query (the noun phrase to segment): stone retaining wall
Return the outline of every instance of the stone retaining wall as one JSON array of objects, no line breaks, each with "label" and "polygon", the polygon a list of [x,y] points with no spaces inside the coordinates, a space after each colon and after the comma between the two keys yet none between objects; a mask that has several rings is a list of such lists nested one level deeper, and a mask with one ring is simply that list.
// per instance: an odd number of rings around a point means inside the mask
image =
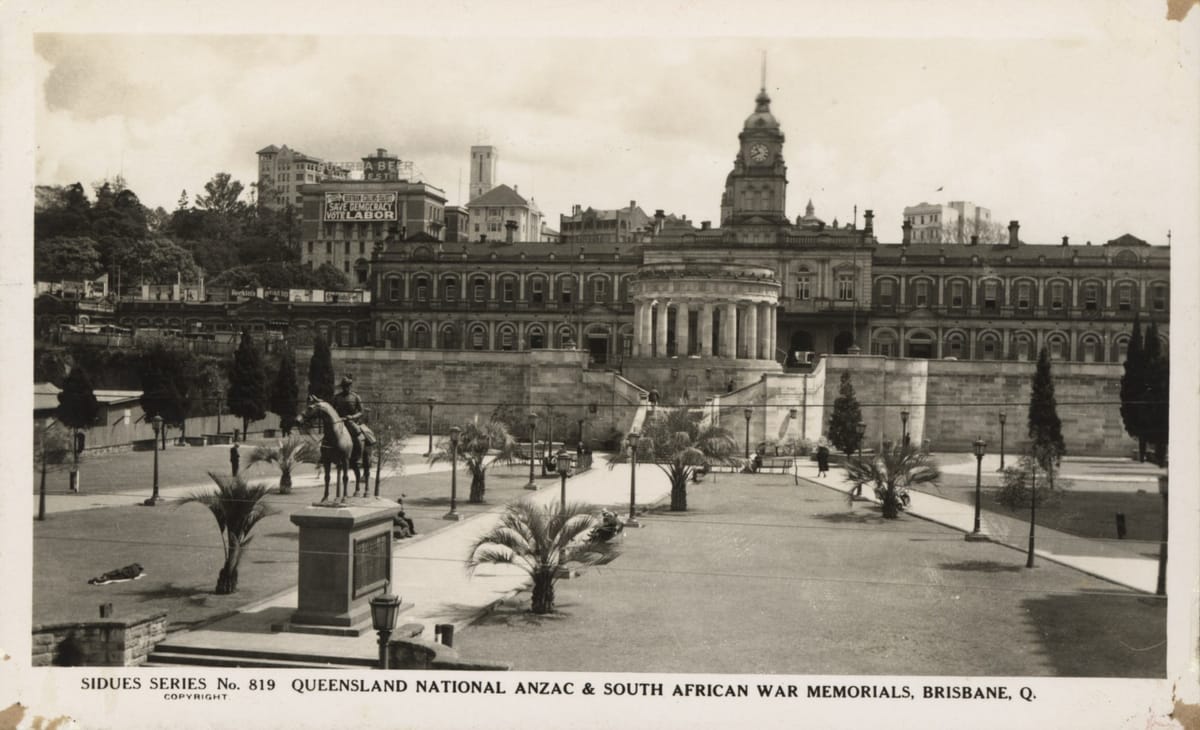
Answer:
[{"label": "stone retaining wall", "polygon": [[62,622],[34,625],[32,629],[32,666],[133,666],[143,664],[156,645],[166,637],[166,611],[162,611],[123,619],[102,619],[78,622]]}]

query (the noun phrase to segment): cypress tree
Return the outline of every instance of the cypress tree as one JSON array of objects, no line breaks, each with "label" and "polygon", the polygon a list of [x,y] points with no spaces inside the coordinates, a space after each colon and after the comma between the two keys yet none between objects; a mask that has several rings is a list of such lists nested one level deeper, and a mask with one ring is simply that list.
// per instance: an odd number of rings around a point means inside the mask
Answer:
[{"label": "cypress tree", "polygon": [[270,398],[270,410],[280,416],[280,427],[285,436],[289,435],[298,414],[298,387],[294,355],[290,349],[285,348],[280,358],[279,367],[274,381]]},{"label": "cypress tree", "polygon": [[243,438],[246,435],[249,421],[262,419],[265,415],[265,405],[267,398],[266,372],[262,358],[249,333],[243,332],[238,348],[235,352],[230,374],[227,402],[230,412],[243,419]]},{"label": "cypress tree", "polygon": [[1048,351],[1044,346],[1039,353],[1036,370],[1033,378],[1028,416],[1028,435],[1032,442],[1035,457],[1039,465],[1050,474],[1066,450],[1061,430],[1061,421],[1057,413],[1054,385]]},{"label": "cypress tree", "polygon": [[308,393],[326,401],[331,400],[334,394],[334,375],[330,345],[323,335],[318,334],[314,340],[312,357],[309,364]]},{"label": "cypress tree", "polygon": [[835,400],[829,426],[829,439],[834,446],[845,453],[848,457],[859,448],[862,438],[858,433],[857,426],[862,420],[861,410],[856,398],[849,371],[843,371],[839,387],[839,396]]},{"label": "cypress tree", "polygon": [[1145,386],[1143,391],[1141,413],[1141,423],[1143,438],[1154,446],[1155,462],[1160,466],[1166,466],[1168,436],[1169,432],[1169,358],[1164,355],[1158,335],[1156,323],[1152,321],[1147,330],[1145,340],[1143,377]]},{"label": "cypress tree", "polygon": [[[73,436],[77,436],[79,430],[89,428],[95,424],[100,414],[100,407],[90,380],[82,368],[77,366],[72,369],[65,382],[62,390],[57,396],[59,404],[56,414],[58,420],[72,430]],[[74,455],[74,460],[70,474],[70,491],[79,491],[79,461],[80,451],[73,442],[70,446]]]},{"label": "cypress tree", "polygon": [[1120,410],[1126,432],[1132,437],[1138,439],[1138,454],[1139,462],[1144,462],[1146,453],[1146,439],[1144,433],[1144,410],[1141,404],[1145,389],[1145,357],[1139,315],[1135,313],[1132,334],[1128,344],[1120,390],[1121,405]]}]

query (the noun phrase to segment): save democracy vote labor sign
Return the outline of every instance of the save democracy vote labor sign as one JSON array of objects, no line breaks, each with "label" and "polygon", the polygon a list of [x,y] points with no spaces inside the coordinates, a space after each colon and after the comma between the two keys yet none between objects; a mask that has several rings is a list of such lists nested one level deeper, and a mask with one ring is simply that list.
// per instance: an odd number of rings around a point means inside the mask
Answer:
[{"label": "save democracy vote labor sign", "polygon": [[325,221],[386,221],[397,220],[397,193],[325,193],[324,217]]}]

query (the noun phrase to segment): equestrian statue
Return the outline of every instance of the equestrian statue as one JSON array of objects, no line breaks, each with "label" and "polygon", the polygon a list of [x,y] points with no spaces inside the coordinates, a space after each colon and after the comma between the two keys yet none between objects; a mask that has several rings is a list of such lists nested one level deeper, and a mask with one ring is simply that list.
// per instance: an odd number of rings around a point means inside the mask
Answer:
[{"label": "equestrian statue", "polygon": [[320,448],[320,464],[324,469],[324,483],[325,489],[322,502],[328,501],[329,495],[331,464],[337,466],[336,497],[341,502],[348,496],[349,471],[353,470],[356,488],[353,497],[370,496],[370,447],[377,441],[370,429],[361,423],[364,416],[362,401],[358,394],[352,390],[353,378],[345,375],[340,382],[340,390],[329,403],[313,395],[309,396],[308,406],[298,419],[302,424],[318,418],[322,425],[323,437]]}]

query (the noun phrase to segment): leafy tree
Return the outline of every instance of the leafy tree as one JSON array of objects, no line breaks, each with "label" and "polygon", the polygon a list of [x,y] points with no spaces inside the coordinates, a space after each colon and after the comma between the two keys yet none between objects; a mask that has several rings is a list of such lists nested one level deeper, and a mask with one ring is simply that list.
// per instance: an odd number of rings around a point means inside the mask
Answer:
[{"label": "leafy tree", "polygon": [[351,288],[350,283],[343,273],[329,263],[325,263],[316,269],[315,273],[315,288],[326,290],[345,290]]},{"label": "leafy tree", "polygon": [[204,185],[205,194],[195,196],[195,206],[201,210],[218,212],[227,215],[240,213],[245,207],[245,203],[239,199],[245,187],[239,181],[233,180],[229,173],[219,172]]},{"label": "leafy tree", "polygon": [[265,485],[248,485],[242,477],[230,477],[208,472],[218,487],[213,492],[195,493],[183,499],[182,503],[199,503],[208,508],[213,515],[221,534],[224,553],[224,563],[220,571],[215,591],[219,595],[235,593],[238,588],[238,566],[246,547],[251,541],[253,528],[270,513],[264,501],[270,488]]},{"label": "leafy tree", "polygon": [[146,215],[146,223],[148,233],[158,235],[168,235],[170,231],[171,214],[167,212],[164,208],[158,206],[151,210],[147,210]]},{"label": "leafy tree", "polygon": [[157,341],[141,352],[139,372],[143,394],[140,400],[144,413],[148,419],[157,415],[163,419],[164,424],[184,429],[187,417],[191,414],[193,387],[197,383],[198,369],[196,361],[186,349]]},{"label": "leafy tree", "polygon": [[130,281],[136,277],[145,283],[175,283],[179,278],[188,283],[198,280],[199,271],[191,253],[167,237],[150,237],[137,240],[127,239],[116,239],[111,254],[111,262],[126,272],[125,278]]},{"label": "leafy tree", "polygon": [[[456,456],[461,459],[472,475],[469,502],[477,504],[483,502],[486,486],[486,473],[488,468],[496,462],[511,463],[518,458],[517,442],[501,422],[491,421],[481,425],[470,421],[464,426],[460,435]],[[431,464],[452,460],[451,445],[449,439],[443,439],[436,445],[436,449],[430,460]]]},{"label": "leafy tree", "polygon": [[225,270],[207,281],[206,286],[211,287],[225,287],[241,289],[252,289],[264,286],[254,268],[249,266],[237,266]]},{"label": "leafy tree", "polygon": [[1145,409],[1142,403],[1146,388],[1145,373],[1145,357],[1139,315],[1135,313],[1132,332],[1128,345],[1120,387],[1120,411],[1126,432],[1132,437],[1138,439],[1138,453],[1140,462],[1144,462],[1146,457],[1146,438],[1144,433]]},{"label": "leafy tree", "polygon": [[[72,435],[77,435],[80,430],[91,428],[98,420],[100,413],[100,407],[89,378],[82,368],[74,367],[57,396],[59,404],[56,413],[57,420],[72,430]],[[79,450],[72,445],[74,461],[70,475],[70,487],[72,491],[78,491],[80,487],[79,476]]]},{"label": "leafy tree", "polygon": [[98,238],[109,237],[137,240],[146,237],[148,230],[146,210],[135,193],[125,187],[124,180],[118,176],[114,181],[107,180],[95,187],[96,201],[90,209],[90,225],[91,235]]},{"label": "leafy tree", "polygon": [[319,445],[310,439],[297,435],[278,440],[276,446],[259,446],[251,451],[247,463],[247,467],[263,462],[275,464],[280,470],[279,494],[289,494],[292,490],[292,472],[298,464],[311,462],[319,453]]},{"label": "leafy tree", "polygon": [[68,186],[38,186],[34,222],[34,240],[59,237],[87,237],[92,234],[90,213],[91,204],[82,185],[77,182]]},{"label": "leafy tree", "polygon": [[835,400],[829,424],[829,441],[837,448],[845,453],[847,457],[860,448],[862,437],[858,434],[857,426],[862,420],[861,410],[855,394],[849,370],[842,373],[839,388],[839,395]]},{"label": "leafy tree", "polygon": [[862,459],[848,457],[846,468],[847,478],[858,487],[870,483],[883,492],[882,509],[883,517],[891,519],[897,518],[901,507],[897,488],[921,484],[936,484],[942,475],[931,455],[912,444],[886,442],[879,455]]},{"label": "leafy tree", "polygon": [[1053,488],[1053,473],[1066,449],[1061,430],[1061,422],[1056,409],[1055,391],[1048,351],[1044,346],[1040,351],[1032,384],[1031,395],[1028,417],[1028,433],[1035,458],[1039,466],[1050,475],[1049,487]]},{"label": "leafy tree", "polygon": [[314,339],[313,350],[309,365],[308,388],[308,395],[314,395],[322,400],[329,401],[334,394],[334,373],[329,343],[323,335],[318,333]]},{"label": "leafy tree", "polygon": [[525,500],[508,505],[498,525],[471,544],[467,560],[467,570],[472,573],[483,564],[512,564],[526,572],[532,581],[532,613],[545,614],[554,611],[555,585],[561,574],[560,569],[575,566],[608,564],[620,554],[614,542],[608,541],[593,542],[584,538],[599,522],[593,515],[594,508],[581,504],[571,504],[562,509],[555,505],[538,506]]},{"label": "leafy tree", "polygon": [[[671,511],[687,511],[687,484],[698,467],[706,468],[715,463],[733,464],[737,462],[738,445],[733,435],[721,427],[701,424],[701,415],[691,413],[685,409],[660,409],[664,415],[646,422],[638,443],[638,460],[642,463],[652,463],[665,473],[671,484]],[[610,467],[629,460],[629,454],[621,450],[609,460]]]},{"label": "leafy tree", "polygon": [[72,281],[91,280],[100,274],[100,254],[95,241],[86,237],[55,237],[35,240],[34,248],[35,256],[35,278],[40,281],[54,281],[63,280]]},{"label": "leafy tree", "polygon": [[1006,467],[1002,475],[1003,484],[995,495],[995,501],[1011,511],[1030,507],[1031,498],[1036,494],[1037,507],[1052,503],[1060,497],[1049,489],[1035,489],[1035,481],[1040,476],[1046,481],[1046,474],[1038,475],[1039,468],[1035,459],[1026,455],[1021,457],[1016,465]]},{"label": "leafy tree", "polygon": [[1169,431],[1169,358],[1163,353],[1156,323],[1152,321],[1146,332],[1144,376],[1145,387],[1143,398],[1144,404],[1142,425],[1145,439],[1154,446],[1155,462],[1160,466],[1166,466]]},{"label": "leafy tree", "polygon": [[414,421],[406,410],[390,405],[379,405],[369,413],[369,426],[377,439],[373,449],[376,470],[374,496],[380,496],[380,485],[382,468],[386,465],[394,466],[398,472],[402,472],[404,465],[402,456],[405,440],[414,432]]},{"label": "leafy tree", "polygon": [[248,422],[260,420],[265,417],[265,406],[267,398],[266,373],[262,358],[256,345],[248,332],[243,332],[230,369],[227,403],[230,412],[243,419],[243,437],[247,434]]},{"label": "leafy tree", "polygon": [[299,402],[298,387],[294,354],[289,348],[284,348],[280,358],[278,370],[271,389],[269,404],[269,409],[280,417],[280,427],[285,436],[289,436],[299,411]]}]

